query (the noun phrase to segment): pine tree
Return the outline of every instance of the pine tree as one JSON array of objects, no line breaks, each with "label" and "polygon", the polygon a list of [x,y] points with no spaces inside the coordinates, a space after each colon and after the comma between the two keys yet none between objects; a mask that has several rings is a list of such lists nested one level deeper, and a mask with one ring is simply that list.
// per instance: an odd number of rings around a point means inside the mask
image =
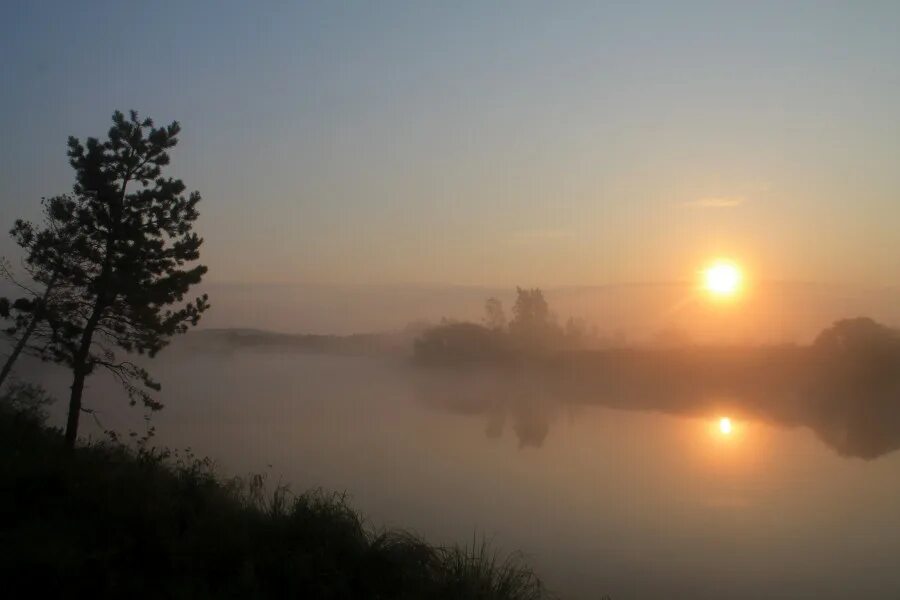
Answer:
[{"label": "pine tree", "polygon": [[[68,156],[77,176],[73,194],[51,198],[47,204],[48,215],[63,225],[61,229],[45,228],[43,242],[33,249],[25,245],[27,265],[46,273],[54,272],[57,283],[72,291],[53,303],[55,316],[44,355],[70,367],[73,376],[65,438],[71,448],[76,440],[85,380],[99,367],[107,369],[126,387],[132,406],[139,401],[153,411],[163,407],[148,391],[161,389],[147,371],[130,360],[117,358],[116,351],[153,357],[176,334],[186,332],[208,307],[206,294],[184,303],[189,288],[200,282],[208,268],[193,263],[198,259],[202,240],[192,229],[200,196],[196,191],[186,195],[182,180],[162,177],[162,168],[169,164],[168,150],[175,146],[180,128],[177,122],[156,129],[151,119],[140,120],[133,110],[128,117],[117,111],[105,142],[89,137],[84,144],[72,136],[68,142]],[[36,235],[34,226],[19,220],[12,232],[20,244]]]}]

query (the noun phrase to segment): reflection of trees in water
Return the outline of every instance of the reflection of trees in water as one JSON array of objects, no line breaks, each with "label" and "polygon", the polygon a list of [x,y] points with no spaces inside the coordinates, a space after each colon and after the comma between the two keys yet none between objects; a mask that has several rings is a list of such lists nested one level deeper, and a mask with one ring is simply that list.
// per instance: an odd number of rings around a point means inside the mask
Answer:
[{"label": "reflection of trees in water", "polygon": [[[723,348],[683,348],[660,350],[630,350],[574,353],[546,362],[500,368],[428,369],[419,380],[418,391],[421,401],[458,413],[483,415],[487,418],[486,435],[498,438],[510,422],[521,446],[541,447],[554,420],[564,407],[580,404],[605,406],[625,410],[651,410],[679,416],[707,416],[724,407],[745,419],[755,419],[779,425],[809,427],[826,444],[841,455],[872,459],[900,448],[900,339],[896,332],[865,318],[842,321],[823,332],[811,347]],[[722,398],[729,398],[727,407],[721,406]]]},{"label": "reflection of trees in water", "polygon": [[418,381],[417,394],[421,402],[458,414],[477,415],[486,417],[485,435],[490,438],[500,438],[509,427],[518,439],[519,447],[541,447],[548,434],[551,423],[563,407],[546,384],[519,370],[476,369],[429,370]]},{"label": "reflection of trees in water", "polygon": [[810,408],[808,412],[810,426],[822,440],[841,454],[871,459],[900,448],[900,338],[896,331],[880,325],[869,319],[860,318],[840,322],[820,335],[814,345],[818,360],[817,376],[805,390]]}]

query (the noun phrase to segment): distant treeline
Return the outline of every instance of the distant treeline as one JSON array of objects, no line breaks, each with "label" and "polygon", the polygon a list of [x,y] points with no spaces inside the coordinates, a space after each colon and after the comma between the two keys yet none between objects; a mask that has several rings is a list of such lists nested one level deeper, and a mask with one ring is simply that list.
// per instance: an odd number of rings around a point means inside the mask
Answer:
[{"label": "distant treeline", "polygon": [[414,343],[414,354],[417,361],[426,364],[440,364],[474,362],[504,362],[521,357],[538,356],[569,350],[578,350],[595,345],[597,338],[596,329],[588,327],[583,319],[569,318],[562,326],[551,310],[541,290],[517,288],[517,295],[512,310],[512,318],[508,320],[500,299],[490,297],[485,304],[485,315],[483,323],[447,321],[427,330]]},{"label": "distant treeline", "polygon": [[543,355],[560,351],[582,349],[601,345],[595,328],[590,328],[584,320],[571,317],[562,325],[551,310],[540,289],[517,289],[517,298],[512,310],[512,317],[508,321],[501,301],[496,298],[487,298],[483,323],[463,322],[445,318],[438,324],[415,322],[396,332],[362,333],[347,335],[317,334],[291,334],[252,329],[211,329],[193,333],[184,340],[183,345],[204,350],[230,350],[247,349],[346,355],[408,355],[412,351],[417,361],[433,363],[500,361],[523,355]]}]

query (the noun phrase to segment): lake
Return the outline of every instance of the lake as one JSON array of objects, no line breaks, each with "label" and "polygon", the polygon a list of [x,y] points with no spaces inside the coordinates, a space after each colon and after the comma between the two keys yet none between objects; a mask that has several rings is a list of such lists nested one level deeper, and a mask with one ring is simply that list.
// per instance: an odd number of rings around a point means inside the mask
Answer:
[{"label": "lake", "polygon": [[[162,383],[165,409],[154,416],[158,443],[213,457],[224,474],[267,473],[270,483],[288,482],[296,492],[315,486],[345,492],[374,526],[405,527],[436,543],[469,543],[484,536],[501,552],[520,550],[550,588],[562,598],[586,599],[608,594],[613,598],[821,598],[900,597],[900,476],[900,452],[885,452],[870,461],[840,453],[807,425],[753,418],[752,411],[729,413],[733,400],[711,401],[692,411],[626,410],[546,391],[526,378],[517,382],[479,371],[429,372],[398,358],[346,357],[249,351],[186,353],[175,348],[151,364]],[[89,383],[86,398],[104,428],[143,430],[140,408],[129,408],[121,390],[99,377]],[[42,369],[44,385],[63,398],[67,382],[63,374]],[[83,433],[96,435],[99,426],[85,415]],[[721,418],[731,418],[730,434],[719,428]]]}]

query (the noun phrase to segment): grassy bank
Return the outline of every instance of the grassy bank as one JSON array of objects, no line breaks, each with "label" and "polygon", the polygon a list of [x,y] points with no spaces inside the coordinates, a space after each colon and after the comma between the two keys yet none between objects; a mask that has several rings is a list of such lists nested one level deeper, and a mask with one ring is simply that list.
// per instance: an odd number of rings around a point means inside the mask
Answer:
[{"label": "grassy bank", "polygon": [[313,492],[295,496],[284,488],[266,491],[263,478],[225,479],[215,474],[208,461],[162,451],[130,448],[115,442],[85,444],[70,453],[64,451],[60,431],[44,427],[39,410],[6,402],[0,407],[0,547],[5,589],[27,590],[29,596],[200,598],[343,598],[532,599],[547,597],[534,573],[515,558],[498,560],[484,544],[452,548],[434,547],[405,532],[370,530],[341,495]]}]

